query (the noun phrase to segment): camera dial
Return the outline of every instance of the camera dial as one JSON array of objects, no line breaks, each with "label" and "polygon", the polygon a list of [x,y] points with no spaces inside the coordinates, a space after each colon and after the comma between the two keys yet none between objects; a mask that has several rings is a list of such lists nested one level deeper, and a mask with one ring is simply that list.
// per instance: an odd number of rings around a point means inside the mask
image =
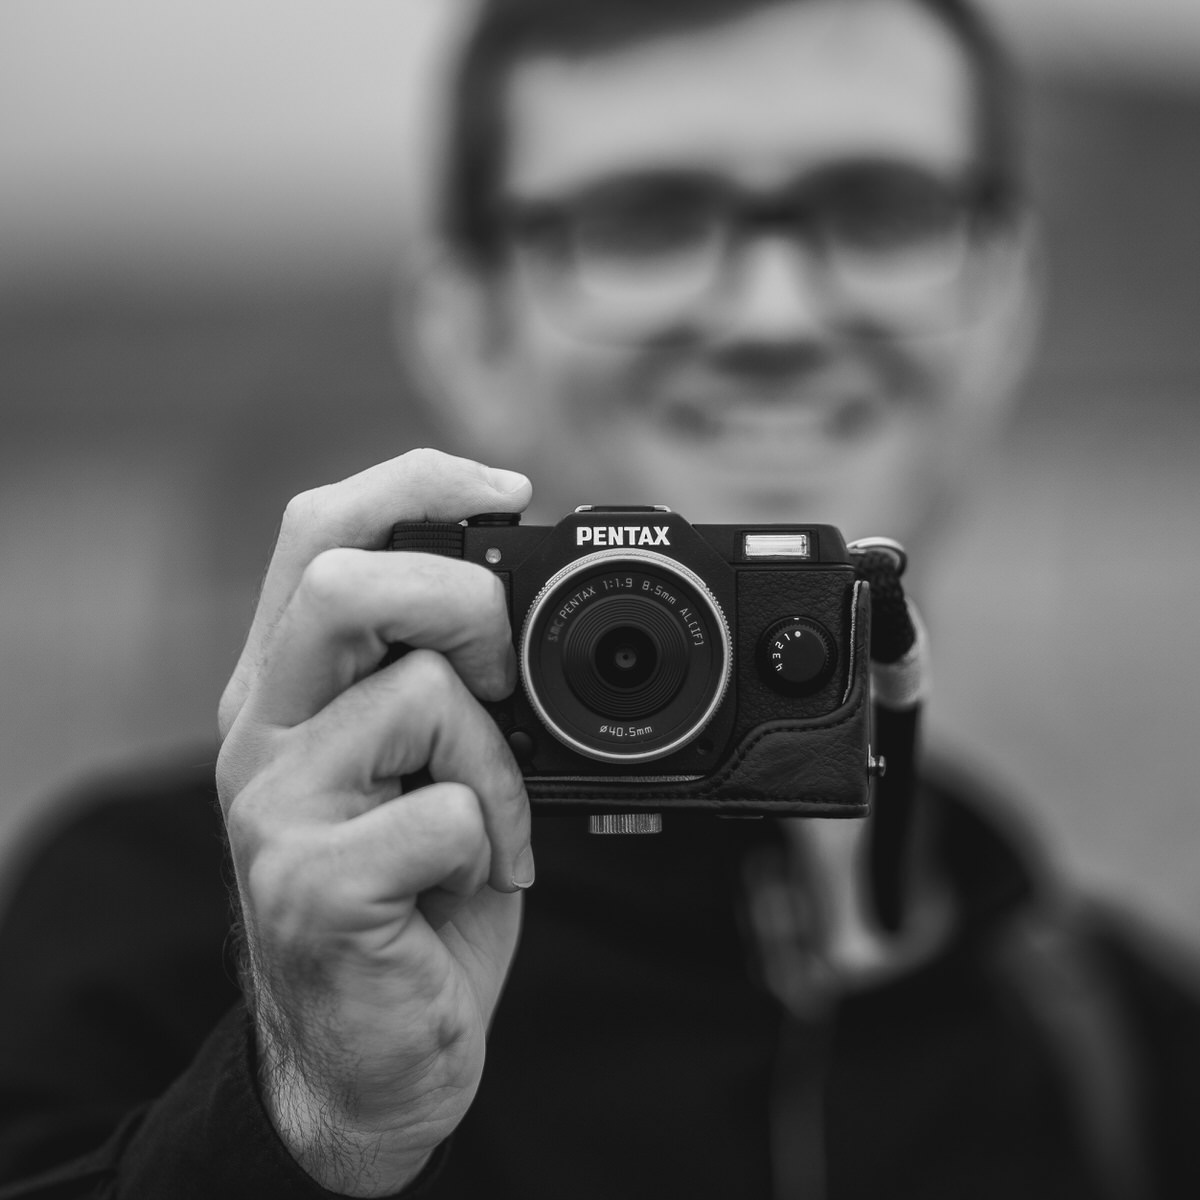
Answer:
[{"label": "camera dial", "polygon": [[803,695],[819,689],[829,678],[836,664],[836,644],[830,633],[818,622],[811,618],[794,616],[775,622],[763,635],[758,646],[758,667],[765,684],[784,695],[791,696]]}]

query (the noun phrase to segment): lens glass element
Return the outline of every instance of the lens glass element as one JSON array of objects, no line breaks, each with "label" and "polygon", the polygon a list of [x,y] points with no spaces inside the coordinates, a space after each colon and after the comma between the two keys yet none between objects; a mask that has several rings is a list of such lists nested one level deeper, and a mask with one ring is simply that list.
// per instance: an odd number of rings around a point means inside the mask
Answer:
[{"label": "lens glass element", "polygon": [[595,651],[594,666],[596,674],[609,686],[616,689],[641,690],[649,680],[654,678],[660,659],[657,643],[645,630],[632,625],[610,630],[598,640]]}]

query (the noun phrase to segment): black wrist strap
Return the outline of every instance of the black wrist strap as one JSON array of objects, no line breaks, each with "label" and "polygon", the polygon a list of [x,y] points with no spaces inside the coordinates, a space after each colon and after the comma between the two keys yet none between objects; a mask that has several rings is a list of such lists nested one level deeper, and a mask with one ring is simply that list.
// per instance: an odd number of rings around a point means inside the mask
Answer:
[{"label": "black wrist strap", "polygon": [[926,683],[918,629],[900,581],[906,561],[902,550],[892,544],[865,542],[850,545],[858,576],[870,584],[873,703],[873,754],[887,763],[883,775],[875,780],[871,818],[869,860],[871,885],[877,919],[885,931],[893,934],[901,928],[904,916],[904,868],[908,855],[917,783],[917,752],[923,691]]}]

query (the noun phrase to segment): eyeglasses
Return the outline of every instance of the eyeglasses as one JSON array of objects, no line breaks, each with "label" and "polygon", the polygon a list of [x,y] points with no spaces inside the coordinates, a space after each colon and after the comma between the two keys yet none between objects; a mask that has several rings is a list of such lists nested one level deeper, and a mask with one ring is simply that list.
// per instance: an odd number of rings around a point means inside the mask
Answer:
[{"label": "eyeglasses", "polygon": [[768,195],[752,194],[721,177],[703,173],[655,172],[610,180],[558,201],[508,201],[500,213],[509,241],[555,318],[583,337],[602,341],[639,342],[671,335],[710,310],[735,277],[738,252],[750,235],[770,232],[803,242],[820,270],[823,282],[845,302],[868,305],[924,296],[960,277],[980,225],[1004,206],[999,185],[977,174],[954,180],[905,162],[869,161],[833,165]]}]

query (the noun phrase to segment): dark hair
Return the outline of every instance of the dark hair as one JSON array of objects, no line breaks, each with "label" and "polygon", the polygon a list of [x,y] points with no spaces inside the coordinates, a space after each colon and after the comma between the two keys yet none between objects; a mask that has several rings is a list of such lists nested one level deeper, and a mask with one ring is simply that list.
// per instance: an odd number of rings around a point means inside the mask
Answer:
[{"label": "dark hair", "polygon": [[[452,84],[448,131],[440,200],[440,224],[447,243],[480,267],[496,264],[500,245],[495,203],[506,150],[503,99],[508,76],[517,63],[539,54],[584,58],[671,33],[692,31],[736,20],[750,12],[806,0],[481,0],[479,15],[464,44]],[[928,11],[949,29],[964,51],[976,83],[978,136],[982,171],[994,204],[1004,206],[1017,192],[1020,173],[1014,89],[1008,57],[991,29],[970,0],[896,0]]]}]

